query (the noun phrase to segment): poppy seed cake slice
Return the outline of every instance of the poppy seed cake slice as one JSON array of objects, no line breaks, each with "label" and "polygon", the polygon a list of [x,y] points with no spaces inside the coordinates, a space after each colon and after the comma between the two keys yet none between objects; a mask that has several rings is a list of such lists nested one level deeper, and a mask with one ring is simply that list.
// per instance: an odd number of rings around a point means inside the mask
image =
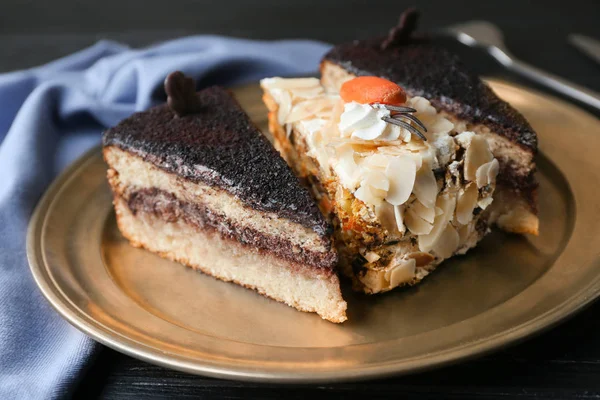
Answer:
[{"label": "poppy seed cake slice", "polygon": [[174,92],[168,103],[131,116],[106,132],[103,138],[103,154],[109,168],[108,177],[114,196],[114,203],[119,229],[133,246],[145,248],[165,258],[177,261],[222,280],[234,282],[303,311],[317,313],[323,318],[336,323],[346,321],[346,304],[341,295],[336,269],[337,255],[331,244],[331,229],[322,216],[310,195],[277,152],[254,125],[230,93],[220,87],[212,87],[186,97]]}]

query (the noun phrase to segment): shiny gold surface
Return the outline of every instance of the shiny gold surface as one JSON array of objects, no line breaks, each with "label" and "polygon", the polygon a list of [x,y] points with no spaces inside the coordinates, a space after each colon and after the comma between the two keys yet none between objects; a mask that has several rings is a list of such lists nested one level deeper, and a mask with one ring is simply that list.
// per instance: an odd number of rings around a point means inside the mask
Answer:
[{"label": "shiny gold surface", "polygon": [[[494,232],[469,254],[447,262],[418,286],[372,297],[356,294],[344,288],[349,320],[340,326],[267,299],[247,289],[219,281],[130,246],[117,231],[104,166],[98,148],[89,153],[58,178],[41,201],[31,221],[28,239],[28,253],[32,272],[43,293],[64,318],[84,332],[108,346],[144,360],[188,372],[234,379],[292,382],[338,381],[412,372],[448,363],[495,349],[553,325],[596,298],[600,288],[600,202],[596,199],[600,174],[600,126],[597,119],[571,105],[497,81],[489,81],[496,92],[525,114],[539,134],[541,153],[538,159],[540,186],[540,237],[523,237]],[[263,129],[267,123],[257,84],[236,90],[241,103]]]}]

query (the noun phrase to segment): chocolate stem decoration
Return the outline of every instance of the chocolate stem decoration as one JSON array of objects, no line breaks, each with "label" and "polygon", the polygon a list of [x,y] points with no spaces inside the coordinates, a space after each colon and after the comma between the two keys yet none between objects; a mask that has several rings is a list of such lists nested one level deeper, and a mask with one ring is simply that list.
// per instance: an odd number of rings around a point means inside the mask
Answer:
[{"label": "chocolate stem decoration", "polygon": [[414,8],[409,8],[402,13],[399,19],[398,25],[391,29],[386,39],[381,43],[381,49],[384,50],[392,46],[400,44],[407,41],[410,37],[412,33],[416,30],[419,17],[419,12]]},{"label": "chocolate stem decoration", "polygon": [[175,113],[179,117],[200,112],[201,106],[199,99],[196,93],[195,84],[194,80],[190,77],[186,77],[181,71],[176,71],[169,74],[166,78],[164,84],[165,91],[167,95],[167,104]]}]

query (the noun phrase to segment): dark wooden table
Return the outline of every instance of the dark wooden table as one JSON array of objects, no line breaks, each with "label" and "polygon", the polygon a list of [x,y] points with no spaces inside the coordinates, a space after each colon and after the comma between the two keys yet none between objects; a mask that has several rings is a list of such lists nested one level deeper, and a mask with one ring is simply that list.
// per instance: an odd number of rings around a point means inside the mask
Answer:
[{"label": "dark wooden table", "polygon": [[[423,12],[422,29],[431,29],[458,22],[475,19],[487,19],[502,27],[508,46],[519,58],[600,92],[600,67],[569,46],[565,39],[567,34],[577,32],[600,38],[600,0],[539,1],[529,0],[396,1],[304,0],[217,1],[105,0],[91,3],[74,0],[37,1],[3,0],[0,15],[0,72],[33,66],[82,48],[101,38],[108,38],[139,46],[188,34],[211,33],[262,39],[302,37],[334,42],[381,33],[396,22],[396,15],[405,7],[416,3]],[[416,375],[370,382],[309,386],[283,386],[225,381],[194,376],[154,366],[103,348],[75,391],[75,398],[248,398],[335,398],[355,394],[364,398],[449,399],[517,398],[526,399],[600,399],[600,304],[596,304],[558,327],[514,347],[462,364]],[[481,74],[496,76],[537,87],[504,71],[481,52],[455,46],[468,63]]]}]

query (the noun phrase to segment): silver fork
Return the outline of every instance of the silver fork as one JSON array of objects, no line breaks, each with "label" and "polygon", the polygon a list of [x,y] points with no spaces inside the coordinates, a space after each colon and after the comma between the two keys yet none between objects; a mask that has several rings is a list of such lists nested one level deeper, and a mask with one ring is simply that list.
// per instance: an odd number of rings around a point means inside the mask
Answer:
[{"label": "silver fork", "polygon": [[486,21],[473,21],[462,24],[455,25],[446,29],[447,32],[454,36],[462,43],[472,47],[480,47],[485,49],[498,61],[507,68],[541,84],[557,91],[576,100],[580,101],[600,110],[600,94],[594,91],[525,63],[514,57],[507,49],[504,43],[502,32],[494,25]]},{"label": "silver fork", "polygon": [[[427,132],[427,128],[417,117],[413,115],[417,110],[410,107],[389,105],[376,103],[372,106],[379,108],[383,108],[390,111],[390,117],[383,117],[382,120],[391,124],[399,126],[406,129],[420,137],[423,141],[427,141],[426,137],[418,128],[422,129],[425,132]],[[412,122],[418,127],[412,126],[410,122]]]}]

